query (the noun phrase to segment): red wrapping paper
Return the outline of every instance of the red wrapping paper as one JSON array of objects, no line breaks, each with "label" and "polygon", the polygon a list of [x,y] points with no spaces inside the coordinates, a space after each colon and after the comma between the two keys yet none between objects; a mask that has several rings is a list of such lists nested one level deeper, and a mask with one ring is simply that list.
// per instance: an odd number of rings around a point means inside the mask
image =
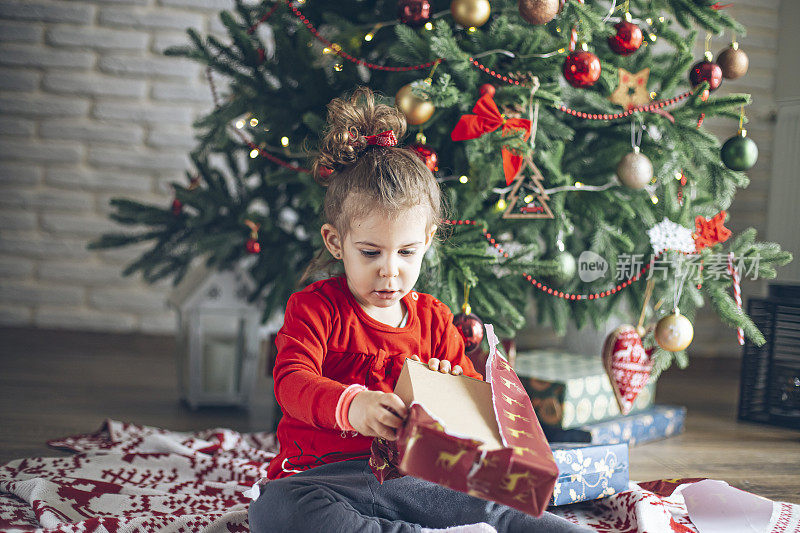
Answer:
[{"label": "red wrapping paper", "polygon": [[[483,435],[489,429],[500,438],[492,445],[490,437],[484,441],[448,430],[446,416],[435,417],[420,403],[412,401],[405,424],[399,429],[397,441],[389,442],[378,438],[373,442],[370,466],[380,482],[406,475],[412,475],[475,496],[510,506],[535,516],[540,516],[548,505],[558,474],[558,470],[548,443],[540,426],[529,398],[512,368],[495,350],[496,340],[489,324],[487,332],[491,348],[487,369],[487,383],[468,383],[468,389],[491,397],[493,416],[476,411],[471,415],[478,425],[486,422],[495,426],[483,427]],[[472,377],[440,375],[444,379],[469,381]],[[461,402],[467,404],[479,398],[477,393]],[[431,411],[442,406],[430,406],[433,395],[425,398]],[[407,361],[406,366],[420,364]]]}]

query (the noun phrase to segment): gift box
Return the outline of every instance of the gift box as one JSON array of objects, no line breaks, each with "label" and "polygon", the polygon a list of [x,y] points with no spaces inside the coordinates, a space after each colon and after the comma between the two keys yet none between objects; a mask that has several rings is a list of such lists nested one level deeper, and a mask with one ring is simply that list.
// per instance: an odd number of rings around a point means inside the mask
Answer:
[{"label": "gift box", "polygon": [[550,505],[554,506],[563,505],[602,498],[628,489],[629,478],[628,445],[624,443],[609,445],[594,445],[567,443],[552,443],[551,447],[559,472]]},{"label": "gift box", "polygon": [[[592,356],[549,351],[518,352],[515,370],[530,397],[539,420],[544,428],[570,429],[622,416],[608,376],[605,371],[600,355]],[[638,395],[632,406],[631,414],[649,408],[653,403],[655,392],[655,380],[650,379]]]},{"label": "gift box", "polygon": [[679,434],[683,431],[683,427],[686,411],[686,407],[657,405],[640,412],[601,422],[586,425],[573,429],[564,430],[544,428],[547,438],[552,442],[574,442],[598,444],[614,444],[624,442],[631,446],[665,438]]},{"label": "gift box", "polygon": [[549,503],[558,472],[552,453],[527,395],[511,366],[496,352],[496,338],[487,324],[487,337],[490,341],[490,354],[487,362],[486,381],[434,372],[421,363],[406,360],[394,391],[409,406],[409,413],[394,442],[377,439],[373,442],[370,464],[379,482],[401,475],[412,475],[475,496],[507,505],[535,516],[541,516]]}]

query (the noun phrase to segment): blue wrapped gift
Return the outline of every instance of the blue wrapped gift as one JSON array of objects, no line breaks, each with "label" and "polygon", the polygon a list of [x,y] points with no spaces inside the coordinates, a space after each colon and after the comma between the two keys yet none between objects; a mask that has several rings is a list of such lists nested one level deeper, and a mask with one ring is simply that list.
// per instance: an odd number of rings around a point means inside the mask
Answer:
[{"label": "blue wrapped gift", "polygon": [[629,478],[628,444],[624,443],[609,445],[578,444],[572,443],[550,443],[559,472],[550,505],[556,506],[603,498],[628,489]]},{"label": "blue wrapped gift", "polygon": [[565,442],[576,442],[598,444],[614,444],[626,442],[631,446],[665,438],[682,433],[686,412],[686,407],[657,405],[643,411],[615,418],[607,421],[588,424],[574,429],[562,430],[551,428],[544,428],[548,441]]}]

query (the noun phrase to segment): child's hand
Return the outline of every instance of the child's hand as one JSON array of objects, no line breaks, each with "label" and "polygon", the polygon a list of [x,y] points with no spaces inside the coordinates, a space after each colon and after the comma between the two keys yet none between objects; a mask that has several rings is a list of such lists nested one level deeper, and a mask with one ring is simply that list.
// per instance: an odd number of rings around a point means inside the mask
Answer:
[{"label": "child's hand", "polygon": [[[431,358],[428,363],[429,369],[443,373],[454,375],[460,375],[463,373],[463,369],[459,365],[451,366],[450,360],[442,360],[435,358]],[[420,356],[414,354],[409,358],[415,361],[421,362]]]},{"label": "child's hand", "polygon": [[393,441],[397,439],[396,430],[407,416],[407,409],[401,398],[395,394],[367,390],[359,393],[353,398],[348,414],[349,424],[363,436],[378,437]]}]

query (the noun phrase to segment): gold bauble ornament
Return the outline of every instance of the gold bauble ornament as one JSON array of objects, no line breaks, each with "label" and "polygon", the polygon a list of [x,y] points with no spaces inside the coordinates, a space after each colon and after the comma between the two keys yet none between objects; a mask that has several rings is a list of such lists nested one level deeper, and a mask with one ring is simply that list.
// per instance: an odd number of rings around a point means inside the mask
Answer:
[{"label": "gold bauble ornament", "polygon": [[413,94],[412,89],[413,82],[402,87],[396,94],[395,101],[396,105],[404,114],[409,125],[420,125],[430,119],[435,110],[435,106],[429,101]]},{"label": "gold bauble ornament", "polygon": [[675,308],[672,313],[660,319],[656,326],[654,334],[655,339],[659,346],[666,351],[677,352],[684,350],[691,344],[693,337],[693,328],[692,323]]},{"label": "gold bauble ornament", "polygon": [[491,14],[491,6],[489,0],[452,0],[450,8],[452,17],[457,24],[466,27],[479,27],[486,23]]},{"label": "gold bauble ornament", "polygon": [[727,48],[718,54],[716,62],[721,68],[723,77],[727,79],[736,79],[746,74],[749,66],[749,59],[746,53],[739,48],[738,42],[734,42]]},{"label": "gold bauble ornament", "polygon": [[541,25],[553,20],[558,13],[560,6],[559,0],[518,0],[518,7],[521,17],[528,22],[535,25]]},{"label": "gold bauble ornament", "polygon": [[653,179],[653,167],[651,161],[645,155],[636,150],[633,152],[629,153],[622,158],[617,166],[616,173],[622,183],[628,187],[634,189],[642,189]]}]

